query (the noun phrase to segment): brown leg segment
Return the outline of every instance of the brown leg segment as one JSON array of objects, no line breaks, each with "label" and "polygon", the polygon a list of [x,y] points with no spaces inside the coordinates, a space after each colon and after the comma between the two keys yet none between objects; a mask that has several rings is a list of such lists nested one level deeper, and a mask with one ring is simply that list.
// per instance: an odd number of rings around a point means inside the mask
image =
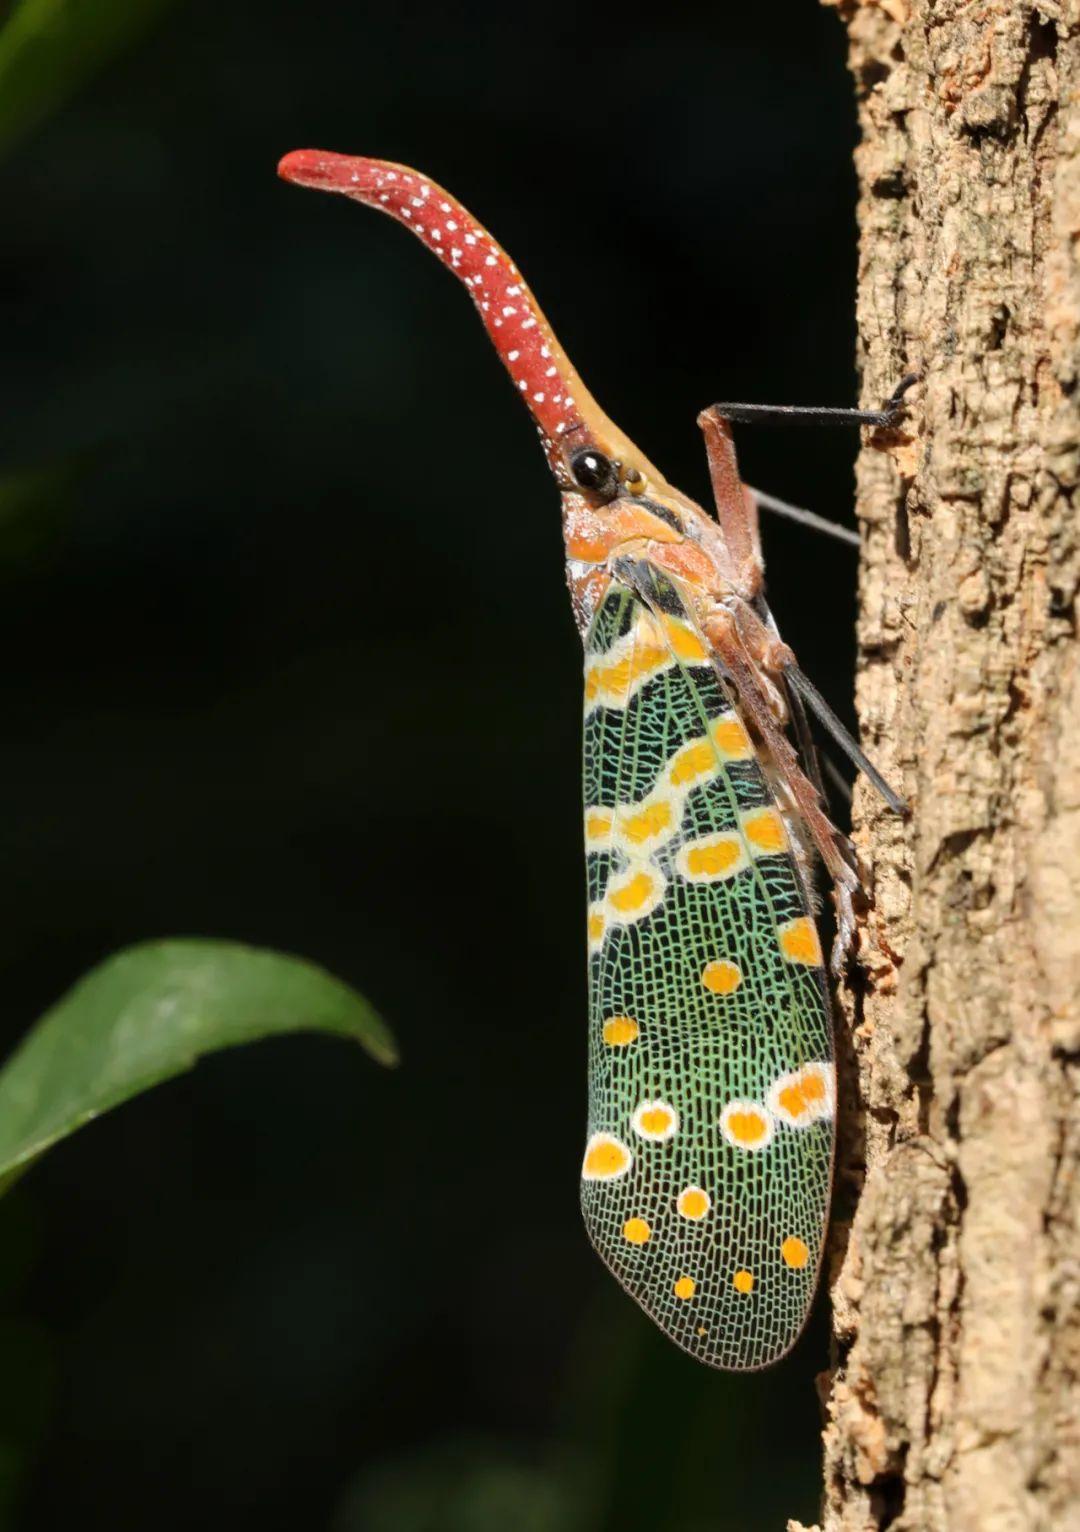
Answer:
[{"label": "brown leg segment", "polygon": [[740,480],[731,428],[727,420],[711,407],[699,415],[698,424],[704,435],[717,518],[734,566],[739,572],[743,596],[751,600],[762,589],[764,568],[761,551],[756,503]]}]

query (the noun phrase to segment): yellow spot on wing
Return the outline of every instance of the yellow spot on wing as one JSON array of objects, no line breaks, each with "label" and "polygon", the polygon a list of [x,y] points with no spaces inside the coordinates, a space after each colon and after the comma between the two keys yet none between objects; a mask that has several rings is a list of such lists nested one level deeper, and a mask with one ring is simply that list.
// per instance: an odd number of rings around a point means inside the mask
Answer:
[{"label": "yellow spot on wing", "polygon": [[590,808],[585,811],[585,836],[587,844],[603,843],[610,836],[613,820],[612,810],[600,808]]},{"label": "yellow spot on wing", "polygon": [[785,1087],[777,1093],[777,1101],[784,1112],[793,1119],[801,1119],[808,1116],[808,1103],[803,1090],[801,1082],[796,1082]]},{"label": "yellow spot on wing", "polygon": [[654,794],[637,804],[619,808],[616,826],[617,837],[631,856],[639,856],[672,834],[678,828],[679,808],[671,799]]},{"label": "yellow spot on wing", "polygon": [[771,1114],[761,1103],[742,1100],[728,1102],[720,1115],[720,1126],[725,1140],[735,1148],[755,1152],[765,1149],[773,1138],[775,1125]]},{"label": "yellow spot on wing", "polygon": [[589,951],[597,951],[601,947],[606,929],[606,919],[602,907],[594,905],[589,908],[587,919],[587,931]]},{"label": "yellow spot on wing", "polygon": [[616,1178],[628,1171],[633,1162],[633,1155],[627,1146],[611,1134],[595,1132],[588,1141],[582,1167],[582,1178],[588,1180],[607,1180]]},{"label": "yellow spot on wing", "polygon": [[809,1249],[803,1240],[796,1236],[790,1236],[783,1241],[781,1248],[781,1255],[784,1262],[788,1267],[794,1270],[800,1270],[806,1267],[809,1259]]},{"label": "yellow spot on wing", "polygon": [[813,922],[805,915],[778,927],[778,935],[782,953],[789,961],[818,967],[822,962],[822,954],[818,934]]},{"label": "yellow spot on wing", "polygon": [[708,658],[708,651],[699,636],[686,624],[670,616],[664,616],[662,622],[673,652],[680,660],[693,663],[701,662]]},{"label": "yellow spot on wing", "polygon": [[652,1231],[649,1225],[643,1218],[633,1217],[626,1221],[622,1231],[624,1237],[630,1244],[643,1245],[650,1239]]},{"label": "yellow spot on wing", "polygon": [[825,1082],[819,1075],[810,1073],[804,1069],[804,1077],[802,1081],[802,1092],[805,1099],[811,1107],[824,1101],[827,1093],[827,1087]]},{"label": "yellow spot on wing", "polygon": [[675,1282],[673,1291],[676,1297],[684,1301],[690,1300],[696,1292],[696,1283],[690,1276],[682,1276]]},{"label": "yellow spot on wing", "polygon": [[769,1107],[779,1119],[789,1127],[803,1128],[832,1115],[834,1100],[834,1073],[832,1064],[814,1061],[805,1065],[798,1070],[781,1075],[772,1085],[768,1098]]},{"label": "yellow spot on wing", "polygon": [[632,922],[646,917],[661,901],[664,891],[664,877],[654,865],[644,866],[632,866],[625,872],[611,879],[607,889],[606,903],[612,918],[624,922]]},{"label": "yellow spot on wing", "polygon": [[742,974],[737,965],[726,960],[717,959],[706,964],[702,972],[701,981],[704,987],[713,993],[720,995],[726,995],[734,992],[742,982]]},{"label": "yellow spot on wing", "polygon": [[735,1290],[743,1294],[748,1294],[753,1290],[754,1282],[753,1274],[749,1270],[741,1269],[735,1272],[732,1280]]},{"label": "yellow spot on wing", "polygon": [[721,832],[690,841],[681,848],[676,859],[678,869],[683,876],[694,881],[715,881],[733,876],[748,865],[743,840],[736,832]]},{"label": "yellow spot on wing", "polygon": [[642,1101],[632,1116],[632,1126],[641,1137],[658,1141],[670,1138],[678,1131],[678,1115],[673,1107],[667,1102],[658,1099]]},{"label": "yellow spot on wing", "polygon": [[715,752],[708,740],[703,739],[690,742],[679,749],[672,759],[668,769],[668,779],[673,787],[685,789],[714,773],[717,767]]},{"label": "yellow spot on wing", "polygon": [[625,1016],[615,1016],[604,1021],[602,1032],[604,1043],[612,1047],[620,1047],[627,1046],[636,1040],[640,1030],[637,1022],[632,1018]]},{"label": "yellow spot on wing", "polygon": [[734,713],[721,715],[711,726],[712,738],[722,757],[729,760],[742,760],[752,757],[755,752],[747,731],[741,721]]},{"label": "yellow spot on wing", "polygon": [[779,812],[775,809],[766,807],[753,810],[741,816],[742,829],[755,855],[769,855],[787,851],[789,844],[787,834]]},{"label": "yellow spot on wing", "polygon": [[631,632],[618,639],[608,652],[590,662],[585,673],[585,695],[587,705],[599,704],[617,708],[625,707],[637,686],[671,664],[671,658],[667,643],[650,615],[643,614]]},{"label": "yellow spot on wing", "polygon": [[711,1206],[711,1200],[707,1192],[696,1186],[689,1186],[679,1193],[676,1204],[678,1212],[683,1216],[691,1220],[698,1221],[707,1215]]}]

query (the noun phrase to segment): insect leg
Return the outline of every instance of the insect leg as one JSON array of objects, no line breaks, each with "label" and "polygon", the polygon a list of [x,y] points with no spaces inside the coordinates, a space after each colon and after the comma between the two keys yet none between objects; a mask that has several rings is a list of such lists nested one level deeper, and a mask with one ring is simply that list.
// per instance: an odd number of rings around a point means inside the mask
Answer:
[{"label": "insect leg", "polygon": [[904,398],[911,387],[920,380],[922,374],[915,372],[905,376],[879,410],[829,407],[774,405],[726,402],[715,404],[705,413],[715,413],[730,421],[741,423],[756,423],[774,420],[784,422],[853,425],[889,429],[897,423],[904,411]]},{"label": "insect leg", "polygon": [[739,577],[743,595],[750,599],[762,589],[764,571],[756,504],[753,494],[740,480],[730,423],[714,406],[698,415],[698,424],[704,435],[708,462],[718,522]]},{"label": "insect leg", "polygon": [[785,678],[793,689],[811,709],[858,769],[863,772],[891,810],[905,817],[909,812],[909,807],[905,799],[892,788],[874,766],[810,680],[793,661],[782,667]]},{"label": "insect leg", "polygon": [[831,521],[813,512],[780,499],[758,489],[745,486],[760,508],[787,519],[811,528],[855,547],[860,547],[859,533]]}]

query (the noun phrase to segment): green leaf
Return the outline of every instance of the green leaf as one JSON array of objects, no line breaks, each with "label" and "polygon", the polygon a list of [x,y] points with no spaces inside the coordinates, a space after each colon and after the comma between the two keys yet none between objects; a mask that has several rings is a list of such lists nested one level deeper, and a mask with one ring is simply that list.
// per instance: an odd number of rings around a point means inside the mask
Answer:
[{"label": "green leaf", "polygon": [[324,1031],[355,1040],[378,1062],[393,1066],[398,1058],[394,1041],[383,1023],[361,997],[322,969],[302,959],[232,943],[200,940],[168,940],[137,945],[109,958],[82,978],[35,1026],[0,1072],[0,1194],[47,1148],[99,1114],[155,1084],[191,1068],[202,1054],[273,1035],[299,1031]]},{"label": "green leaf", "polygon": [[0,31],[0,154],[54,111],[107,61],[136,40],[174,0],[21,0]]}]

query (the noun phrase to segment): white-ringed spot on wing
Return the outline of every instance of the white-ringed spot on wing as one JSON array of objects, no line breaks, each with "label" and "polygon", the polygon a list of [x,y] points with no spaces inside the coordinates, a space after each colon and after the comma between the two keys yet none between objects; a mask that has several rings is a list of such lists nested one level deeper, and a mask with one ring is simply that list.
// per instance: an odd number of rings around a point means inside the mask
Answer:
[{"label": "white-ringed spot on wing", "polygon": [[740,816],[741,829],[754,858],[779,854],[789,851],[790,843],[782,817],[776,807],[766,806],[742,812]]},{"label": "white-ringed spot on wing", "polygon": [[587,928],[588,950],[590,954],[600,951],[602,947],[607,927],[607,921],[603,905],[599,903],[595,903],[589,906],[587,917]]},{"label": "white-ringed spot on wing", "polygon": [[821,966],[823,961],[819,936],[814,922],[808,916],[802,916],[778,926],[777,935],[782,954],[789,962],[809,966]]},{"label": "white-ringed spot on wing", "polygon": [[638,1022],[627,1015],[611,1016],[603,1022],[602,1031],[603,1040],[606,1045],[613,1048],[629,1046],[638,1038],[640,1031]]},{"label": "white-ringed spot on wing", "polygon": [[731,711],[720,715],[711,724],[710,731],[713,742],[724,761],[739,761],[753,758],[755,754],[754,746],[743,723],[735,712]]},{"label": "white-ringed spot on wing", "polygon": [[706,737],[685,742],[672,756],[665,773],[669,785],[676,791],[685,792],[703,781],[709,780],[717,771],[717,761],[715,749]]},{"label": "white-ringed spot on wing", "polygon": [[678,850],[675,863],[680,874],[689,881],[711,883],[731,878],[750,865],[744,841],[737,831],[715,833],[689,841]]},{"label": "white-ringed spot on wing", "polygon": [[744,725],[733,710],[720,715],[711,722],[708,735],[687,741],[672,756],[665,773],[670,787],[684,793],[715,776],[721,763],[751,759],[756,753]]},{"label": "white-ringed spot on wing", "polygon": [[634,1130],[641,1138],[653,1141],[664,1141],[674,1136],[678,1130],[679,1121],[676,1109],[662,1099],[643,1100],[634,1112],[631,1121]]},{"label": "white-ringed spot on wing", "polygon": [[771,1143],[775,1132],[775,1124],[771,1113],[762,1103],[746,1100],[733,1100],[724,1107],[719,1120],[721,1131],[726,1141],[734,1148],[751,1152],[761,1151]]},{"label": "white-ringed spot on wing", "polygon": [[676,1202],[677,1211],[683,1217],[693,1221],[699,1221],[707,1216],[711,1208],[711,1197],[702,1187],[691,1185],[684,1188],[678,1195]]},{"label": "white-ringed spot on wing", "polygon": [[585,842],[587,849],[601,849],[609,844],[613,823],[613,810],[601,807],[590,807],[585,809],[584,818]]},{"label": "white-ringed spot on wing", "polygon": [[615,842],[632,858],[644,856],[654,850],[678,830],[681,816],[681,802],[678,798],[655,791],[639,803],[621,806],[616,809],[613,830]]},{"label": "white-ringed spot on wing", "polygon": [[628,868],[612,877],[608,884],[604,901],[604,911],[609,921],[619,924],[631,924],[643,919],[653,912],[663,900],[666,884],[662,872],[652,862],[632,863]]},{"label": "white-ringed spot on wing", "polygon": [[585,712],[599,705],[611,708],[624,708],[641,685],[674,663],[667,643],[651,616],[643,611],[629,632],[616,640],[605,653],[588,657],[585,670]]},{"label": "white-ringed spot on wing", "polygon": [[598,1132],[590,1136],[586,1146],[581,1173],[584,1180],[606,1181],[615,1179],[625,1174],[633,1165],[633,1154],[626,1144],[613,1135],[605,1132]]},{"label": "white-ringed spot on wing", "polygon": [[835,1073],[831,1063],[813,1061],[794,1071],[781,1075],[772,1085],[767,1098],[769,1109],[780,1122],[792,1128],[807,1128],[815,1122],[831,1118],[835,1109]]}]

